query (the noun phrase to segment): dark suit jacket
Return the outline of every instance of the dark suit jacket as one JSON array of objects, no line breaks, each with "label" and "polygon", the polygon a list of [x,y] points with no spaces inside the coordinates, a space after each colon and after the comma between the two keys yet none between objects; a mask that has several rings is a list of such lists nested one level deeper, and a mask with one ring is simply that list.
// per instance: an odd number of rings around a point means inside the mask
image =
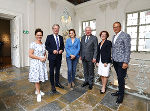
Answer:
[{"label": "dark suit jacket", "polygon": [[81,38],[80,51],[80,55],[83,61],[83,59],[84,59],[88,61],[91,61],[93,58],[96,59],[97,53],[97,49],[98,41],[96,36],[92,35],[90,37],[87,43],[85,43],[86,36],[85,35]]},{"label": "dark suit jacket", "polygon": [[112,45],[111,41],[107,40],[106,39],[102,46],[100,50],[100,46],[101,42],[99,44],[97,48],[97,53],[98,51],[97,56],[96,62],[99,63],[100,57],[101,54],[101,62],[104,63],[111,63],[111,49]]},{"label": "dark suit jacket", "polygon": [[[53,35],[53,34],[49,35],[48,35],[45,43],[46,49],[48,52],[48,60],[53,60],[58,59],[62,60],[62,54],[58,54],[58,55],[53,54],[53,51],[56,50],[57,50],[57,45],[55,41],[55,39]],[[59,37],[60,45],[59,50],[63,50],[64,52],[64,43],[63,38],[60,34]]]}]

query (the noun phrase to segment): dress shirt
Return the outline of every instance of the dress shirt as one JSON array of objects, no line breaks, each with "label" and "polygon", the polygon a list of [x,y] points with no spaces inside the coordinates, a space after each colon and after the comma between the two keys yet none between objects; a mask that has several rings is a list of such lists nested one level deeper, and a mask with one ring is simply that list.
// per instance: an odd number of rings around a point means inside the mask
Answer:
[{"label": "dress shirt", "polygon": [[114,40],[114,45],[116,41],[116,40],[121,33],[122,31],[119,32],[119,33],[115,35]]},{"label": "dress shirt", "polygon": [[[57,44],[57,40],[58,39],[59,45],[60,48],[60,44],[59,35],[58,35],[53,34],[56,44]],[[57,37],[57,38],[56,40],[56,35]]]}]

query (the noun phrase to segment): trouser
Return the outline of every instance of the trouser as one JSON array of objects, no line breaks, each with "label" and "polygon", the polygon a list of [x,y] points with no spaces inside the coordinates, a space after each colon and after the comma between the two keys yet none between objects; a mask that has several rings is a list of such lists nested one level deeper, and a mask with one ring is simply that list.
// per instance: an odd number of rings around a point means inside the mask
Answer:
[{"label": "trouser", "polygon": [[83,65],[84,73],[85,82],[90,84],[91,86],[93,84],[94,78],[94,63],[92,61],[88,61],[84,59],[82,61]]},{"label": "trouser", "polygon": [[[53,60],[49,60],[50,76],[50,82],[53,88],[55,85],[56,84],[60,83],[59,82],[60,69],[61,65],[61,60],[60,59],[57,59]],[[55,71],[55,77],[54,74],[54,69]],[[55,81],[54,82],[54,80],[55,80]]]},{"label": "trouser", "polygon": [[119,86],[118,84],[119,92],[119,94],[124,94],[125,84],[125,79],[127,71],[127,69],[124,69],[122,68],[123,62],[117,62],[113,61],[113,64],[117,75],[118,81]]},{"label": "trouser", "polygon": [[70,58],[66,58],[68,70],[68,81],[69,83],[74,82],[75,78],[76,71],[76,67],[78,62],[78,58],[73,59],[73,60],[69,57]]}]

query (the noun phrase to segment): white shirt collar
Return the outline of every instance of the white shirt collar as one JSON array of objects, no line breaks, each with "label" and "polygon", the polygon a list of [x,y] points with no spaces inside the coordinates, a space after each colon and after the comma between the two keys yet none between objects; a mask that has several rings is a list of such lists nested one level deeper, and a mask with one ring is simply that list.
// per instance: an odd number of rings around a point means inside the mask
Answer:
[{"label": "white shirt collar", "polygon": [[86,38],[89,37],[91,36],[89,35],[88,37],[86,34]]},{"label": "white shirt collar", "polygon": [[89,39],[91,37],[86,35],[86,40],[88,38]]},{"label": "white shirt collar", "polygon": [[53,34],[54,38],[55,37],[60,35],[57,35]]},{"label": "white shirt collar", "polygon": [[121,33],[123,31],[121,31],[115,35],[114,40],[114,45],[116,41],[116,40]]},{"label": "white shirt collar", "polygon": [[57,44],[56,36],[58,36],[59,45],[60,47],[60,44],[59,35],[57,35],[53,34],[55,41]]},{"label": "white shirt collar", "polygon": [[123,31],[121,31],[118,33],[114,35],[118,37],[121,33]]},{"label": "white shirt collar", "polygon": [[59,35],[57,35],[53,34],[53,35],[56,40],[56,35],[58,38],[59,41]]}]

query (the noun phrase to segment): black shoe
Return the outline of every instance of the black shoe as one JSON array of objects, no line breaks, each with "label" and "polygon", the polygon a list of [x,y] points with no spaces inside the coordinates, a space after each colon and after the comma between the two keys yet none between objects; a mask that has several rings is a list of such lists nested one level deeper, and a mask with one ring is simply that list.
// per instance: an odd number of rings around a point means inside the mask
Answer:
[{"label": "black shoe", "polygon": [[89,85],[89,83],[88,82],[84,82],[81,86],[82,87],[86,87],[84,86]]},{"label": "black shoe", "polygon": [[94,85],[89,85],[89,90],[92,90],[93,86]]},{"label": "black shoe", "polygon": [[119,104],[123,102],[124,95],[119,95],[117,99],[116,104]]},{"label": "black shoe", "polygon": [[111,93],[112,96],[119,96],[119,92],[118,91],[114,93]]},{"label": "black shoe", "polygon": [[54,86],[64,89],[64,87],[59,83]]},{"label": "black shoe", "polygon": [[53,86],[51,90],[54,94],[55,93],[57,92],[55,87]]}]

